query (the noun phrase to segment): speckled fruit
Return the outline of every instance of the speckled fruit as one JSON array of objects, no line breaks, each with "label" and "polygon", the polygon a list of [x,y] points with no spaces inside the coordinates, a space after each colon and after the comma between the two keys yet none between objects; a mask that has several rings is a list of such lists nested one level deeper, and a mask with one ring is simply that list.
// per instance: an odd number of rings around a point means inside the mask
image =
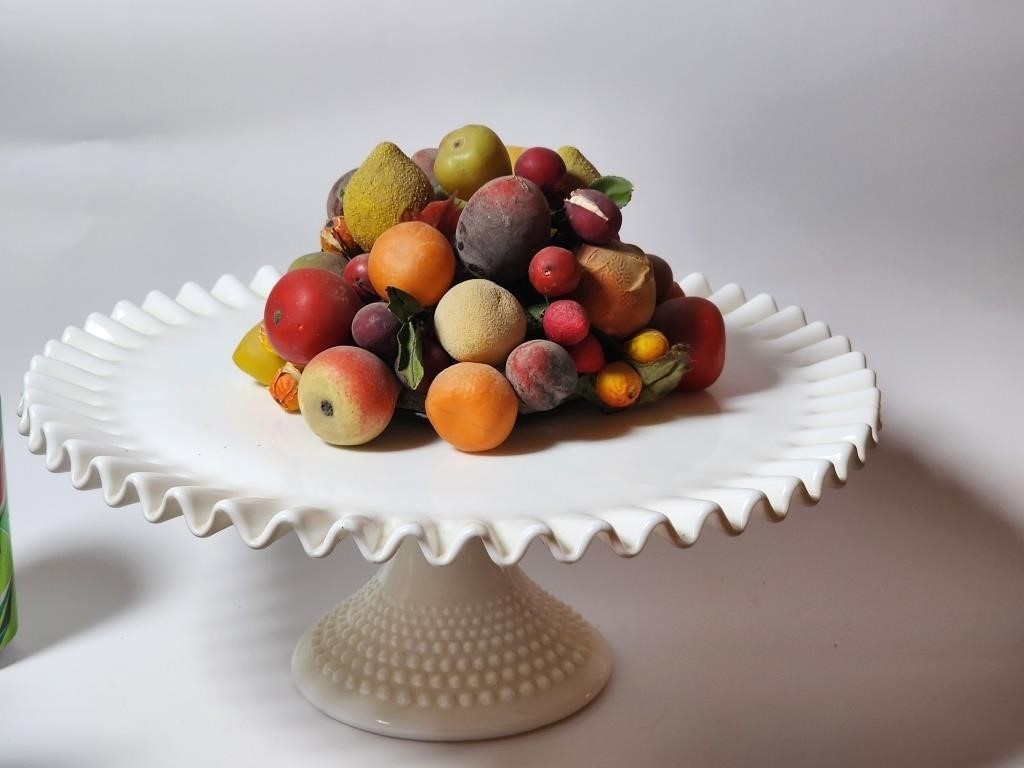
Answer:
[{"label": "speckled fruit", "polygon": [[364,444],[378,436],[389,424],[395,411],[400,385],[391,370],[377,356],[366,350],[350,346],[338,346],[321,352],[304,368],[299,384],[299,406],[306,423],[324,441],[334,445],[348,446]]},{"label": "speckled fruit", "polygon": [[536,184],[547,197],[549,201],[557,200],[562,190],[566,172],[566,166],[564,160],[553,150],[543,147],[533,147],[524,151],[517,159],[514,166],[514,174],[528,179]]},{"label": "speckled fruit", "polygon": [[601,175],[592,163],[582,154],[578,148],[571,146],[562,146],[556,151],[566,164],[567,171],[565,183],[567,192],[575,189],[588,187],[592,183]]},{"label": "speckled fruit", "polygon": [[360,347],[373,353],[391,365],[396,359],[398,350],[397,333],[401,324],[397,316],[389,310],[386,302],[373,302],[361,308],[352,319],[352,336],[355,343]]},{"label": "speckled fruit", "polygon": [[543,314],[542,325],[546,338],[561,345],[569,346],[579,343],[586,337],[590,330],[590,322],[586,311],[582,305],[575,300],[563,299],[551,303]]},{"label": "speckled fruit", "polygon": [[656,303],[660,303],[667,299],[674,283],[673,271],[671,265],[664,259],[659,256],[652,254],[647,254],[649,260],[653,271],[656,289]]},{"label": "speckled fruit", "polygon": [[346,225],[355,242],[365,251],[369,251],[378,236],[388,229],[422,210],[435,196],[434,188],[422,170],[393,143],[383,142],[374,149],[352,177],[345,191],[344,205]]},{"label": "speckled fruit", "polygon": [[297,365],[304,365],[324,349],[351,342],[351,320],[362,304],[354,289],[340,276],[327,270],[306,268],[287,273],[279,279],[267,298],[264,314],[264,323],[270,343],[284,359]]},{"label": "speckled fruit", "polygon": [[656,287],[650,262],[640,248],[616,241],[604,246],[584,245],[577,249],[576,255],[582,270],[582,277],[578,287],[571,297],[580,302],[586,309],[593,327],[612,337],[624,337],[646,326],[655,309]]},{"label": "speckled fruit", "polygon": [[523,341],[526,331],[526,315],[521,305],[509,291],[489,280],[472,279],[455,285],[446,293],[437,306],[434,316],[434,326],[439,341],[449,355],[459,362],[474,362],[498,365],[503,363],[511,351]]},{"label": "speckled fruit", "polygon": [[349,261],[342,273],[344,280],[352,286],[362,302],[372,301],[379,298],[373,286],[369,276],[369,254],[360,254]]},{"label": "speckled fruit", "polygon": [[564,402],[574,394],[578,378],[576,367],[571,356],[564,348],[553,342],[544,340],[533,340],[523,343],[514,349],[506,361],[505,374],[527,410],[535,412],[551,410]]},{"label": "speckled fruit", "polygon": [[551,216],[547,201],[539,188],[533,182],[520,177],[508,176],[493,180],[482,186],[468,202],[459,220],[456,237],[457,254],[470,273],[506,285],[525,279],[531,259],[550,239]]},{"label": "speckled fruit", "polygon": [[543,296],[549,297],[567,295],[576,289],[582,276],[575,254],[567,249],[556,246],[547,246],[536,253],[530,262],[528,270],[529,281],[534,289]]},{"label": "speckled fruit", "polygon": [[565,212],[571,229],[585,242],[597,245],[603,245],[617,237],[622,221],[621,212],[617,206],[608,196],[597,190],[591,189],[579,189],[570,193],[565,202]]},{"label": "speckled fruit", "polygon": [[606,362],[606,357],[602,346],[594,334],[590,333],[579,343],[566,348],[576,367],[577,373],[582,374],[596,373],[602,369]]}]

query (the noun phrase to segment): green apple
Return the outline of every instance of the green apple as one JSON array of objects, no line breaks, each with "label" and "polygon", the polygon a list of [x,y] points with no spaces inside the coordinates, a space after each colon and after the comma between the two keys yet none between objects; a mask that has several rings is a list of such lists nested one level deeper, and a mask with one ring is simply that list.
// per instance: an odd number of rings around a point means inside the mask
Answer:
[{"label": "green apple", "polygon": [[460,199],[468,200],[476,190],[492,179],[513,174],[507,149],[495,132],[486,126],[470,124],[462,127],[447,134],[440,143],[434,163],[434,175],[446,192]]}]

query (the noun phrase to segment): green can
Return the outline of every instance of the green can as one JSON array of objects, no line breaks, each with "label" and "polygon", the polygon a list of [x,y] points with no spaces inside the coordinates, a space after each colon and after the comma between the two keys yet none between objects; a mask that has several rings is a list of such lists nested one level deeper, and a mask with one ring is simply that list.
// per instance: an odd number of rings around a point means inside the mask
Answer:
[{"label": "green can", "polygon": [[15,635],[17,628],[17,617],[14,584],[14,578],[6,478],[4,457],[2,422],[0,420],[0,651],[4,648]]}]

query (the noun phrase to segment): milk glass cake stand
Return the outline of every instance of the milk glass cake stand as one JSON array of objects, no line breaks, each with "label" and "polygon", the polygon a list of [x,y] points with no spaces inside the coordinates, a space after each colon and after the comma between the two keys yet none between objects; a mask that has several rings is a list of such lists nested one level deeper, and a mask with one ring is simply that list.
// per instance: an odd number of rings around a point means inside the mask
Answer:
[{"label": "milk glass cake stand", "polygon": [[366,559],[385,564],[367,584],[322,617],[299,639],[291,663],[299,691],[322,712],[349,725],[387,735],[428,740],[478,739],[522,732],[564,718],[596,698],[610,675],[610,648],[591,624],[532,582],[516,565],[532,541],[539,538],[559,561],[576,562],[597,537],[623,556],[637,555],[655,531],[681,547],[693,545],[706,522],[738,534],[754,515],[781,520],[794,500],[816,502],[826,484],[841,485],[878,437],[880,401],[874,374],[846,338],[761,294],[748,299],[734,283],[713,292],[700,274],[680,281],[687,295],[707,296],[724,312],[728,336],[726,373],[708,393],[672,396],[654,405],[606,416],[584,403],[521,419],[511,439],[489,455],[462,454],[435,437],[428,424],[414,417],[398,418],[378,440],[359,448],[334,448],[315,438],[298,415],[286,414],[230,362],[235,343],[261,315],[263,300],[280,274],[265,266],[248,286],[229,275],[208,291],[190,282],[174,298],[152,291],[140,306],[120,301],[109,316],[94,314],[47,345],[25,376],[19,428],[52,472],[69,472],[75,488],[101,488],[108,505],[138,504],[153,523],[182,515],[192,533],[204,537],[232,525],[250,547],[261,548],[293,530],[309,556],[324,557],[349,536]]}]

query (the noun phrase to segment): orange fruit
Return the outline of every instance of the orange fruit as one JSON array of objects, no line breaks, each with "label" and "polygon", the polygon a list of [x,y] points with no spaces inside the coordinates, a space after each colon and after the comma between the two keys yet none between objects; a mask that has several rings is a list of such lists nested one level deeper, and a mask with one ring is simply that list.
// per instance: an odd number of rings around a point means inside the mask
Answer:
[{"label": "orange fruit", "polygon": [[430,385],[426,398],[425,408],[428,419],[440,437],[461,451],[476,452],[489,450],[502,444],[512,431],[518,414],[518,399],[510,383],[498,370],[486,364],[462,361],[442,370]]},{"label": "orange fruit", "polygon": [[637,363],[651,363],[661,358],[668,352],[670,345],[666,336],[656,329],[648,328],[631,337],[624,345],[624,352],[629,359]]},{"label": "orange fruit", "polygon": [[397,224],[384,231],[375,241],[368,257],[368,273],[371,284],[379,296],[387,300],[387,287],[397,288],[411,295],[424,307],[435,306],[451,285],[455,271],[455,256],[450,243],[437,229],[423,222],[410,221]]},{"label": "orange fruit", "polygon": [[597,374],[595,384],[595,392],[604,405],[614,408],[624,408],[630,406],[638,399],[643,387],[643,383],[639,374],[634,368],[624,361],[616,361],[608,364]]}]

